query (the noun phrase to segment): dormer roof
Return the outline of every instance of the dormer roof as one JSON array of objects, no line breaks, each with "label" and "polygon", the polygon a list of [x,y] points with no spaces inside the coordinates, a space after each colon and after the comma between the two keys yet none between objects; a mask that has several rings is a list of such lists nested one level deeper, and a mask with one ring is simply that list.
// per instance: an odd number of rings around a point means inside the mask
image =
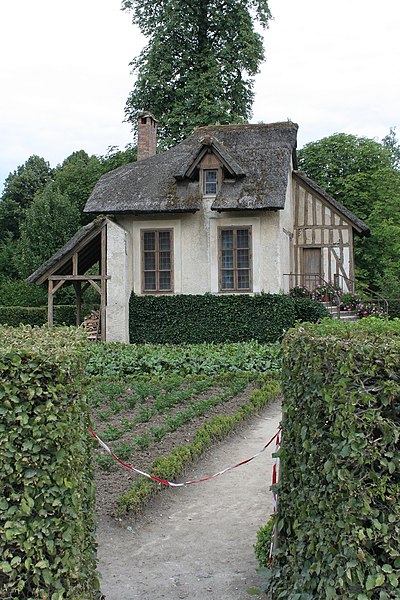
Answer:
[{"label": "dormer roof", "polygon": [[229,173],[234,177],[244,177],[247,173],[229,153],[227,149],[214,137],[209,134],[207,134],[199,140],[194,150],[193,155],[190,156],[186,162],[182,164],[174,176],[177,179],[181,179],[190,178],[207,152],[213,152],[221,162]]}]

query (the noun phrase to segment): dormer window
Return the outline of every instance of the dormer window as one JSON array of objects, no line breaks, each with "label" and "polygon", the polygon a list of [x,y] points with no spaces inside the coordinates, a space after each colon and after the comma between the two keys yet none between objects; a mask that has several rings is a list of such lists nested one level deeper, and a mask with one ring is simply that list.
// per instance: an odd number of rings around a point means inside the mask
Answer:
[{"label": "dormer window", "polygon": [[203,194],[206,196],[215,196],[217,193],[218,173],[218,169],[205,169],[203,172]]}]

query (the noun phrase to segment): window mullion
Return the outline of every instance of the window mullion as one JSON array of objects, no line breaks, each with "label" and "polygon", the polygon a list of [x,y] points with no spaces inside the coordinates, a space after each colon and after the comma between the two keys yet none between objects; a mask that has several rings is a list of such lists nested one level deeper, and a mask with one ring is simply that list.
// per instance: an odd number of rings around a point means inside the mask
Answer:
[{"label": "window mullion", "polygon": [[155,233],[155,269],[156,287],[156,291],[160,291],[160,282],[159,261],[159,233],[157,230]]}]

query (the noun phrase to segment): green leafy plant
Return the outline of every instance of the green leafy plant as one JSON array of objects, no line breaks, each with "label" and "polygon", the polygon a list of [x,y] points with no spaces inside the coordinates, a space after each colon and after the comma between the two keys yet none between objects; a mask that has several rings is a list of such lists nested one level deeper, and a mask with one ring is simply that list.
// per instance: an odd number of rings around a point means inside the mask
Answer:
[{"label": "green leafy plant", "polygon": [[81,331],[74,328],[53,330],[24,327],[16,329],[0,327],[0,446],[2,450],[2,476],[0,483],[0,596],[7,598],[38,598],[92,600],[99,598],[99,584],[96,571],[94,528],[94,491],[90,452],[90,442],[87,435],[88,417],[87,403],[79,388],[82,380],[85,342]]},{"label": "green leafy plant", "polygon": [[319,325],[300,325],[288,333],[283,344],[282,386],[283,396],[283,443],[279,453],[281,461],[281,479],[278,486],[279,505],[277,518],[278,544],[266,590],[274,597],[282,599],[304,598],[351,599],[393,599],[399,597],[400,555],[400,491],[399,478],[400,456],[399,444],[400,438],[400,320],[363,319],[354,323],[323,322]]},{"label": "green leafy plant", "polygon": [[[298,299],[287,295],[262,293],[253,296],[245,295],[214,295],[140,296],[132,295],[130,299],[130,341],[137,343],[167,343],[180,344],[240,342],[254,340],[264,343],[273,343],[280,340],[286,330],[293,326],[297,318],[301,318],[301,309],[295,307]],[[301,306],[306,306],[304,298]]]}]

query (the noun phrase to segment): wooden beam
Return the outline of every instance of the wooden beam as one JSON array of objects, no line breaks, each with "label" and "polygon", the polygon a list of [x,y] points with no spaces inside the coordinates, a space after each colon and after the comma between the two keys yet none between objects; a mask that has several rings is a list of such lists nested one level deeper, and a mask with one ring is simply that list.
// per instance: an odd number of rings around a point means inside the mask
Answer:
[{"label": "wooden beam", "polygon": [[52,327],[53,325],[53,283],[50,279],[48,282],[48,327]]},{"label": "wooden beam", "polygon": [[[58,289],[62,287],[62,286],[65,282],[65,279],[61,279],[56,285],[55,284],[52,290],[52,294],[54,295]],[[54,279],[53,282],[54,284]]]},{"label": "wooden beam", "polygon": [[53,275],[48,278],[49,280],[56,281],[61,281],[59,280],[67,281],[86,281],[95,280],[110,279],[110,276],[102,275],[75,275],[77,276],[71,275]]},{"label": "wooden beam", "polygon": [[102,292],[100,287],[94,282],[96,281],[89,280],[89,284],[100,294],[101,297]]},{"label": "wooden beam", "polygon": [[78,274],[78,252],[75,252],[72,256],[72,272],[73,276],[77,276]]},{"label": "wooden beam", "polygon": [[74,286],[76,294],[76,325],[78,328],[81,324],[82,318],[82,296],[81,281],[74,282]]}]

